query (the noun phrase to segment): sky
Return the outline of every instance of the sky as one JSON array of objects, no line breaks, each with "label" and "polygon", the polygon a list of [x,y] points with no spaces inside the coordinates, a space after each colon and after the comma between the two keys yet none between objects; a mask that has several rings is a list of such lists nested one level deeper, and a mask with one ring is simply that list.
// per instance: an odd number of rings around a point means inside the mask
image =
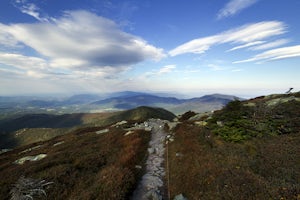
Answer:
[{"label": "sky", "polygon": [[0,95],[76,94],[85,93],[103,93],[121,91],[143,91],[176,93],[188,96],[196,96],[215,93],[231,94],[246,97],[251,97],[275,93],[284,93],[291,87],[296,91],[300,91],[300,11],[300,0],[190,0],[184,1],[172,0],[26,0],[0,0]]}]

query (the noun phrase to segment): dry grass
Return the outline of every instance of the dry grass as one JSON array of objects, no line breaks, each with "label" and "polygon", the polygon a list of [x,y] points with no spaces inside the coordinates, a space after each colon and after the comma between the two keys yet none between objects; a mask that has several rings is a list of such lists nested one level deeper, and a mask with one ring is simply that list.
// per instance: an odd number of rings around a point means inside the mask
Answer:
[{"label": "dry grass", "polygon": [[[126,132],[120,128],[111,129],[109,133],[98,135],[94,132],[100,128],[88,128],[56,138],[47,142],[34,144],[20,148],[0,156],[0,193],[1,199],[9,199],[9,192],[15,182],[22,176],[38,179],[42,179],[53,182],[51,186],[47,191],[47,199],[128,199],[136,185],[138,180],[143,171],[135,168],[135,165],[143,165],[150,136],[148,132],[142,131],[138,131],[128,136],[122,136]],[[34,162],[27,162],[22,165],[12,164],[15,160],[23,156],[40,154],[45,152],[48,156],[42,160]],[[43,147],[20,155],[18,153],[29,147],[33,147],[40,144],[44,145]],[[66,142],[57,146],[52,146],[59,141]]]},{"label": "dry grass", "polygon": [[207,129],[194,126],[195,125],[185,123],[178,126],[176,129],[175,141],[169,145],[170,185],[171,198],[181,193],[189,199],[295,199],[300,198],[300,152],[299,148],[300,142],[300,133],[285,135],[265,137],[260,139],[253,139],[240,144],[224,142],[220,137],[214,137]]}]

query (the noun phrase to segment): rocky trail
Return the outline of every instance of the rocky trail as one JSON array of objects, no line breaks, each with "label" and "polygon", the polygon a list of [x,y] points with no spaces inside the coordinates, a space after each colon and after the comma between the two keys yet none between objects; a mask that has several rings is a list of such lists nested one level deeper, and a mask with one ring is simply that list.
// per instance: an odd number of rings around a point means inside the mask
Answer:
[{"label": "rocky trail", "polygon": [[149,155],[146,162],[146,172],[143,177],[135,191],[133,195],[132,200],[150,200],[148,199],[157,200],[162,200],[164,195],[163,194],[163,189],[165,186],[163,181],[165,177],[164,161],[165,147],[165,141],[167,134],[164,130],[165,121],[157,119],[152,119],[144,123],[146,126],[151,128],[151,135],[152,133],[151,139],[148,150]]}]

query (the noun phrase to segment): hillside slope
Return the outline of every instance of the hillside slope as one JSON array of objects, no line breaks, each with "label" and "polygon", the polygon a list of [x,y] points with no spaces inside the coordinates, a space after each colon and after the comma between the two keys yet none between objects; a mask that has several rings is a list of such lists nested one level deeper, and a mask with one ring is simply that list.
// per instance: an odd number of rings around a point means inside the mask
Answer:
[{"label": "hillside slope", "polygon": [[283,134],[296,133],[300,131],[300,93],[292,93],[294,94],[278,95],[272,95],[264,97],[260,97],[246,101],[232,101],[223,109],[214,113],[212,119],[208,120],[210,127],[214,133],[229,141],[237,141],[247,139],[253,137],[261,137],[267,135],[279,135]]},{"label": "hillside slope", "polygon": [[75,129],[87,127],[100,127],[110,125],[124,120],[134,122],[141,122],[151,118],[158,118],[172,121],[176,116],[172,113],[161,108],[155,108],[143,106],[137,108],[125,111],[105,113],[96,113],[92,114],[88,113],[70,114],[59,115],[39,114],[32,114],[5,120],[0,120],[0,148],[12,148],[19,146],[30,144],[36,142],[45,141],[57,136],[67,133]]},{"label": "hillside slope", "polygon": [[178,194],[182,194],[189,199],[287,199],[300,199],[300,148],[300,93],[292,93],[294,94],[276,95],[256,98],[248,101],[234,101],[230,103],[223,109],[209,116],[204,116],[196,120],[184,120],[174,129],[175,141],[169,144],[169,174],[171,199]]},{"label": "hillside slope", "polygon": [[[143,166],[144,161],[150,136],[149,132],[141,130],[137,130],[126,136],[123,135],[128,131],[118,128],[107,127],[108,132],[100,134],[95,133],[103,129],[95,128],[85,128],[48,141],[25,146],[0,155],[0,196],[2,200],[11,199],[10,190],[17,196],[25,194],[31,195],[35,199],[108,199],[129,199],[141,175],[142,169],[138,166]],[[36,157],[33,161],[25,161],[33,158]],[[49,182],[49,186],[44,184]]]},{"label": "hillside slope", "polygon": [[172,121],[176,116],[172,113],[162,108],[156,108],[144,106],[143,106],[133,109],[121,112],[120,113],[120,114],[109,117],[109,118],[105,121],[114,123],[122,120],[133,121],[141,122],[151,118],[155,118]]}]

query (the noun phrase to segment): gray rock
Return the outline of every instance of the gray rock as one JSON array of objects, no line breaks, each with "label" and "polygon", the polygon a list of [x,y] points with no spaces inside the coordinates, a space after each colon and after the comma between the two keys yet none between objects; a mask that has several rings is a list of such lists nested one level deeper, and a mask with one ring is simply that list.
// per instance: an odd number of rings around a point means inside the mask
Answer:
[{"label": "gray rock", "polygon": [[115,123],[117,124],[112,125],[112,127],[117,127],[128,123],[128,122],[124,120],[122,121]]},{"label": "gray rock", "polygon": [[21,165],[25,163],[27,161],[38,161],[45,158],[47,155],[48,154],[38,154],[40,155],[32,156],[27,156],[19,159],[14,162],[15,163]]},{"label": "gray rock", "polygon": [[96,130],[96,134],[101,134],[109,132],[109,129],[105,129],[97,131]]},{"label": "gray rock", "polygon": [[135,165],[135,168],[138,169],[142,169],[142,166],[138,165]]},{"label": "gray rock", "polygon": [[177,195],[174,197],[174,200],[189,200],[186,198],[181,194]]},{"label": "gray rock", "polygon": [[52,146],[56,146],[60,145],[64,143],[64,141],[61,141],[56,143]]},{"label": "gray rock", "polygon": [[123,135],[126,136],[127,136],[135,132],[133,131],[131,131],[131,130],[127,132]]},{"label": "gray rock", "polygon": [[217,125],[220,127],[223,127],[224,125],[222,121],[217,121]]},{"label": "gray rock", "polygon": [[154,149],[152,148],[148,148],[148,152],[149,154],[153,154],[154,153]]},{"label": "gray rock", "polygon": [[175,154],[176,157],[182,157],[183,155],[183,154],[178,152],[178,153]]},{"label": "gray rock", "polygon": [[18,153],[21,154],[26,153],[31,151],[42,147],[44,145],[37,145],[37,146],[30,148],[27,149],[21,152]]},{"label": "gray rock", "polygon": [[152,129],[152,127],[145,127],[145,131],[146,131],[150,132]]},{"label": "gray rock", "polygon": [[162,200],[162,196],[159,194],[157,194],[159,193],[153,190],[151,190],[145,195],[146,199],[153,200]]}]

